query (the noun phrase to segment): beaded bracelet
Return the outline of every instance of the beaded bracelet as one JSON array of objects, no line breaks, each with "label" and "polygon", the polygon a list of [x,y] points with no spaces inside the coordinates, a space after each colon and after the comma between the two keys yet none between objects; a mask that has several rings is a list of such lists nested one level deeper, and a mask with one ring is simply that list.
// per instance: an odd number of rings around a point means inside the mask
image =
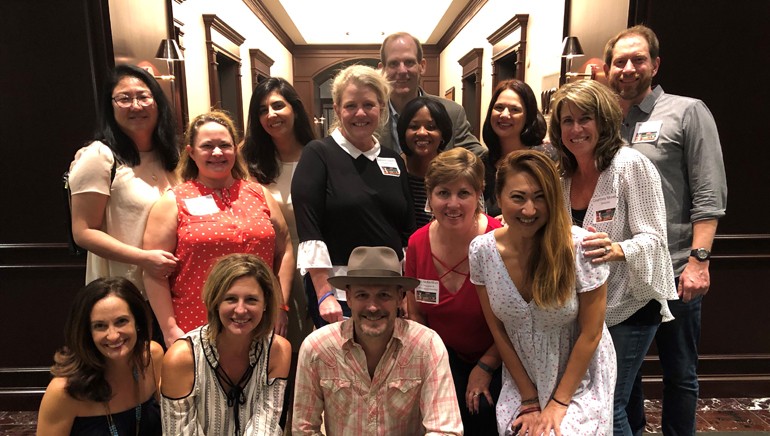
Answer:
[{"label": "beaded bracelet", "polygon": [[519,416],[535,412],[540,412],[541,410],[540,406],[533,406],[535,407],[530,407],[519,411]]},{"label": "beaded bracelet", "polygon": [[327,298],[331,296],[333,296],[333,292],[329,291],[330,292],[326,292],[318,301],[318,304],[320,308],[321,303]]},{"label": "beaded bracelet", "polygon": [[564,407],[569,407],[569,404],[566,404],[558,400],[554,397],[551,397],[551,400],[560,405]]}]

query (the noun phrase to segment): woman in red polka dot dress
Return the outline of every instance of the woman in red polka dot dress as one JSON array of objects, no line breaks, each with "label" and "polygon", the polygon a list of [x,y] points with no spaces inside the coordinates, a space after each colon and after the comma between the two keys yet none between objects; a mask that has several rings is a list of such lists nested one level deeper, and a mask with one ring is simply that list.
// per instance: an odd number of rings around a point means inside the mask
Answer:
[{"label": "woman in red polka dot dress", "polygon": [[[271,195],[266,195],[260,184],[246,180],[247,174],[238,151],[238,139],[233,122],[225,113],[215,111],[197,116],[191,123],[185,138],[186,147],[178,168],[181,179],[186,181],[165,194],[155,205],[150,214],[144,237],[144,247],[173,251],[179,260],[177,270],[169,276],[145,274],[144,281],[151,306],[157,317],[167,346],[185,333],[206,323],[207,315],[201,296],[201,290],[210,268],[216,259],[231,253],[247,253],[256,255],[267,263],[278,277],[282,289],[290,290],[295,266],[288,228],[279,207]],[[276,325],[276,334],[285,335],[285,324]]]}]

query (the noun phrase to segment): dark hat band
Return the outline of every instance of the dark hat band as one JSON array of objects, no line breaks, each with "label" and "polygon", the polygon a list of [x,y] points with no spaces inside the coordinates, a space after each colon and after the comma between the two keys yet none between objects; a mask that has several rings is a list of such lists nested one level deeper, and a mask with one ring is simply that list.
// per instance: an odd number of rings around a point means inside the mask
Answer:
[{"label": "dark hat band", "polygon": [[347,272],[347,276],[353,276],[376,277],[402,277],[402,275],[394,271],[389,270],[377,269],[357,269],[355,270],[350,270]]}]

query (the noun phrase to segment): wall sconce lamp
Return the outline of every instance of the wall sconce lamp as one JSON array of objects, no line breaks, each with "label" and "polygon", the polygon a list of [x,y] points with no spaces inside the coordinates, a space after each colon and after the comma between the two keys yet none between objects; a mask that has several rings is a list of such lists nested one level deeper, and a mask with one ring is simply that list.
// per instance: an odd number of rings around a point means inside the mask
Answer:
[{"label": "wall sconce lamp", "polygon": [[156,59],[167,60],[169,75],[156,76],[156,79],[173,81],[175,78],[173,70],[173,61],[184,61],[184,58],[180,49],[175,40],[171,39],[163,39],[160,44],[155,56]]},{"label": "wall sconce lamp", "polygon": [[575,73],[571,72],[572,66],[572,58],[577,57],[584,56],[584,52],[577,37],[575,36],[569,36],[564,38],[563,43],[562,57],[567,58],[567,70],[564,78],[575,77],[581,75],[580,73]]},{"label": "wall sconce lamp", "polygon": [[314,115],[313,120],[314,124],[322,124],[325,122],[325,118],[323,116],[319,117],[315,117]]}]

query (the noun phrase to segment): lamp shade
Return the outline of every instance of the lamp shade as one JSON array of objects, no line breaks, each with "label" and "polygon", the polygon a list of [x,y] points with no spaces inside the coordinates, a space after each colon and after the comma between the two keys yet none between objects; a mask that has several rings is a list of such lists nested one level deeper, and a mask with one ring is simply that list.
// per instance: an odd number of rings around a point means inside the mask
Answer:
[{"label": "lamp shade", "polygon": [[180,49],[175,40],[171,39],[163,39],[156,53],[155,58],[170,61],[183,61],[184,59]]},{"label": "lamp shade", "polygon": [[564,38],[563,44],[562,57],[572,58],[573,57],[583,56],[584,52],[577,37],[575,36],[569,36]]}]

